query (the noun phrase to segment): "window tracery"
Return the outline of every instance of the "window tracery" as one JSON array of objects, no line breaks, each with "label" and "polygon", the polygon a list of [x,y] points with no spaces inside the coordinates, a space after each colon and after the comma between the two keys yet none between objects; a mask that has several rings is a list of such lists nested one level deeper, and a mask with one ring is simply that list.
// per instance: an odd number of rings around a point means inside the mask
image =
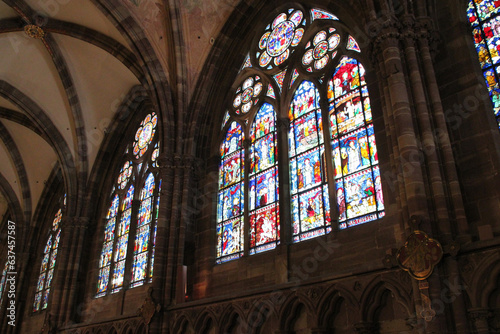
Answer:
[{"label": "window tracery", "polygon": [[[245,240],[249,241],[248,255],[275,248],[280,242],[280,231],[285,223],[280,218],[280,199],[290,204],[292,242],[297,242],[332,232],[333,224],[342,229],[384,217],[383,198],[369,95],[365,79],[365,69],[358,60],[361,48],[336,15],[321,9],[297,6],[282,11],[270,19],[270,23],[255,38],[233,87],[231,104],[224,116],[220,157],[217,220],[217,264],[241,257],[245,252]],[[288,174],[283,178],[290,180],[285,192],[279,191],[284,182],[278,175],[278,165],[288,163]],[[280,138],[288,143],[285,152],[278,153]],[[332,217],[330,202],[337,203],[337,217]],[[289,127],[275,126],[283,118],[288,118]],[[288,161],[281,156],[288,153]]]}]

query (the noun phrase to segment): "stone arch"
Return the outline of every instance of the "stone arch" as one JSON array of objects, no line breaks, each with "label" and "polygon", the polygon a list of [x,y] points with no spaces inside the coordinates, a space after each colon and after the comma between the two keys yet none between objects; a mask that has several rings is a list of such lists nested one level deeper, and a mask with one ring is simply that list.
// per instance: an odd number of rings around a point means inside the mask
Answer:
[{"label": "stone arch", "polygon": [[493,293],[499,288],[500,270],[500,254],[496,252],[483,259],[474,271],[476,273],[472,279],[470,297],[471,306],[474,308],[489,308],[489,300]]},{"label": "stone arch", "polygon": [[213,331],[217,329],[217,324],[215,318],[215,317],[209,310],[205,310],[198,318],[196,321],[194,328],[196,333],[205,334],[212,334]]},{"label": "stone arch", "polygon": [[320,302],[318,314],[318,328],[333,329],[338,330],[335,328],[335,324],[343,319],[336,319],[339,317],[349,315],[345,321],[344,328],[347,323],[352,324],[360,322],[360,304],[352,294],[350,291],[341,286],[333,286],[325,293]]},{"label": "stone arch", "polygon": [[194,333],[194,329],[192,323],[188,317],[187,315],[183,314],[177,320],[173,328],[173,333],[185,334],[189,334]]},{"label": "stone arch", "polygon": [[289,300],[285,302],[279,316],[279,329],[286,332],[290,331],[294,331],[296,326],[305,326],[310,328],[315,326],[311,323],[315,320],[313,320],[314,308],[308,300],[294,296],[292,296]]},{"label": "stone arch", "polygon": [[364,326],[367,325],[373,328],[377,328],[382,331],[389,325],[385,318],[389,319],[391,322],[390,326],[399,328],[397,329],[403,331],[411,329],[406,324],[408,318],[412,316],[414,312],[414,306],[412,302],[412,298],[398,282],[391,280],[387,278],[377,277],[366,288],[361,301],[361,310],[362,317],[361,322]]},{"label": "stone arch", "polygon": [[248,329],[249,329],[248,333],[257,334],[261,334],[268,333],[270,328],[277,328],[277,315],[274,305],[270,300],[266,299],[255,303],[249,312],[247,318]]},{"label": "stone arch", "polygon": [[140,323],[137,328],[135,332],[135,334],[145,334],[147,333],[145,324],[144,323]]}]

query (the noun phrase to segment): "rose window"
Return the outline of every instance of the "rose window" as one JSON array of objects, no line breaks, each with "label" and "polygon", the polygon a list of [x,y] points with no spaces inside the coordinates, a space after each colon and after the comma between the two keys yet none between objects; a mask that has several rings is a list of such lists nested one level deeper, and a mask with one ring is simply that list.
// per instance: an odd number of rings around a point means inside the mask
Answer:
[{"label": "rose window", "polygon": [[259,47],[260,51],[256,54],[259,64],[263,68],[270,69],[274,66],[278,66],[284,63],[293,51],[290,48],[296,47],[300,42],[304,33],[304,29],[299,26],[304,25],[305,21],[303,13],[299,10],[294,11],[292,8],[288,13],[289,14],[281,13],[275,18],[272,24],[266,27],[266,31],[261,37],[259,41]]},{"label": "rose window", "polygon": [[260,95],[263,89],[263,84],[259,76],[247,78],[240,87],[239,86],[236,92],[236,95],[233,101],[233,106],[236,114],[248,113],[253,105],[257,104]]},{"label": "rose window", "polygon": [[156,131],[157,117],[155,113],[146,115],[146,117],[141,123],[137,131],[135,136],[135,140],[133,146],[133,153],[137,159],[139,158],[147,151],[148,147],[152,140]]},{"label": "rose window", "polygon": [[328,33],[325,31],[320,31],[314,36],[313,40],[308,42],[306,46],[306,51],[302,58],[302,63],[308,72],[317,71],[323,69],[328,64],[329,60],[334,58],[337,52],[331,52],[336,49],[340,42],[340,35],[336,33],[334,28],[329,28]]}]

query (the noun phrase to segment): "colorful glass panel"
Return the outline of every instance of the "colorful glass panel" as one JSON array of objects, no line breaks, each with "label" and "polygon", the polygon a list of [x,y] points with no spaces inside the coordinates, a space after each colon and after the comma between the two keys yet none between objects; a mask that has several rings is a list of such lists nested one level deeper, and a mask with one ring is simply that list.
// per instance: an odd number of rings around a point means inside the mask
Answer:
[{"label": "colorful glass panel", "polygon": [[353,58],[343,57],[337,67],[332,79],[328,85],[328,95],[330,106],[330,122],[332,138],[333,160],[335,173],[337,201],[340,225],[341,229],[374,220],[383,216],[384,205],[378,165],[378,158],[371,112],[369,97],[364,78],[364,68]]},{"label": "colorful glass panel", "polygon": [[7,277],[8,267],[9,264],[7,260],[2,271],[0,282],[0,305],[2,304],[3,294],[3,292],[5,289]]},{"label": "colorful glass panel", "polygon": [[[219,169],[219,189],[217,211],[217,229],[218,233],[217,240],[217,263],[229,261],[242,255],[242,242],[241,233],[243,233],[243,220],[241,217],[244,212],[244,182],[244,167],[243,132],[241,127],[238,123],[233,122],[227,132],[224,140],[221,146],[221,163]],[[245,87],[249,87],[254,83],[249,81],[244,83]]]},{"label": "colorful glass panel", "polygon": [[292,196],[293,240],[296,242],[329,232],[330,217],[329,212],[329,197],[325,196],[324,188],[327,194],[325,171],[325,161],[322,119],[320,105],[320,95],[318,90],[312,82],[304,81],[296,90],[290,106],[289,117],[291,121],[289,135],[290,181],[290,189]]},{"label": "colorful glass panel", "polygon": [[154,112],[147,115],[140,125],[136,132],[135,139],[133,146],[133,153],[136,159],[138,159],[144,155],[153,139],[155,134],[158,118],[157,120],[157,116]]},{"label": "colorful glass panel", "polygon": [[339,20],[338,17],[328,12],[318,9],[312,9],[311,12],[311,17],[313,21],[318,19],[322,19]]},{"label": "colorful glass panel", "polygon": [[45,246],[40,268],[35,294],[35,299],[33,305],[33,313],[48,307],[48,301],[52,279],[54,274],[54,269],[56,264],[61,232],[62,208],[60,208],[56,213],[52,222],[50,233]]},{"label": "colorful glass panel", "polygon": [[361,52],[360,48],[358,44],[355,39],[351,36],[349,36],[346,48],[348,50],[350,50],[358,52],[358,53]]},{"label": "colorful glass panel", "polygon": [[279,14],[274,20],[272,24],[267,26],[258,43],[259,50],[255,56],[258,58],[260,67],[267,69],[271,69],[274,66],[278,66],[284,63],[292,52],[295,47],[299,44],[304,32],[303,28],[299,28],[305,21],[303,11],[291,9],[286,13]]},{"label": "colorful glass panel", "polygon": [[286,75],[286,70],[285,70],[273,76],[274,79],[278,85],[278,86],[281,92],[282,91],[284,79]]},{"label": "colorful glass panel", "polygon": [[476,51],[478,55],[479,62],[482,69],[493,107],[493,112],[500,127],[500,89],[499,85],[500,59],[500,2],[491,0],[475,0],[469,2],[467,13],[468,18],[471,25]]}]

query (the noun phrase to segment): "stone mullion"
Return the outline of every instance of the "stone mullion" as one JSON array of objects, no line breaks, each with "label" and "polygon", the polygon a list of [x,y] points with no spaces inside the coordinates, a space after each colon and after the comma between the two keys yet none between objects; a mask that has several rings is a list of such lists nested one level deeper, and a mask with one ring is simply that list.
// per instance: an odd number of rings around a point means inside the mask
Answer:
[{"label": "stone mullion", "polygon": [[[250,169],[251,162],[250,149],[252,145],[251,140],[247,138],[243,141],[244,149],[244,155],[242,158],[244,162],[244,173],[242,173],[243,186],[244,206],[243,214],[244,228],[244,246],[243,255],[248,257],[250,248],[250,218],[249,193]],[[218,200],[216,205],[219,205]]]},{"label": "stone mullion", "polygon": [[292,232],[291,201],[290,186],[289,163],[288,133],[290,126],[290,121],[288,117],[279,117],[279,113],[277,113],[277,129],[276,133],[277,139],[277,164],[279,179],[276,185],[279,185],[279,198],[278,202],[279,206],[280,232],[280,243],[277,247],[275,261],[276,283],[284,283],[288,281],[289,255],[289,248],[293,237]]},{"label": "stone mullion", "polygon": [[[159,160],[159,175],[162,182],[161,190],[159,194],[160,198],[160,204],[158,209],[157,232],[155,247],[155,258],[153,266],[153,276],[151,285],[153,289],[153,294],[161,305],[166,305],[169,300],[164,298],[166,293],[164,290],[167,285],[167,268],[170,264],[167,252],[172,236],[169,232],[169,223],[167,217],[170,217],[171,211],[171,206],[173,199],[171,191],[174,175],[172,167],[172,161],[162,156]],[[168,327],[162,328],[162,317],[154,317],[149,326],[151,333],[156,333],[165,332]]]},{"label": "stone mullion", "polygon": [[[411,31],[412,27],[410,25],[405,35],[403,41],[405,49],[406,63],[408,67],[410,82],[415,109],[416,117],[419,127],[421,138],[421,148],[423,151],[428,172],[429,184],[431,191],[431,198],[434,203],[436,219],[434,226],[426,226],[431,229],[427,233],[431,233],[433,227],[441,232],[439,236],[443,238],[443,241],[450,241],[452,237],[445,190],[443,186],[443,180],[441,176],[440,163],[436,145],[434,139],[434,132],[430,117],[424,86],[422,80],[423,73],[421,73],[418,61],[413,31]],[[408,21],[408,25],[412,24]]]},{"label": "stone mullion", "polygon": [[463,236],[468,233],[468,227],[464,209],[461,191],[456,168],[456,163],[454,158],[443,109],[433,63],[428,40],[425,36],[418,39],[419,42],[420,56],[423,66],[429,96],[432,108],[432,114],[437,131],[439,131],[439,141],[438,141],[443,158],[443,164],[448,187],[453,205],[455,219],[459,235]]}]

